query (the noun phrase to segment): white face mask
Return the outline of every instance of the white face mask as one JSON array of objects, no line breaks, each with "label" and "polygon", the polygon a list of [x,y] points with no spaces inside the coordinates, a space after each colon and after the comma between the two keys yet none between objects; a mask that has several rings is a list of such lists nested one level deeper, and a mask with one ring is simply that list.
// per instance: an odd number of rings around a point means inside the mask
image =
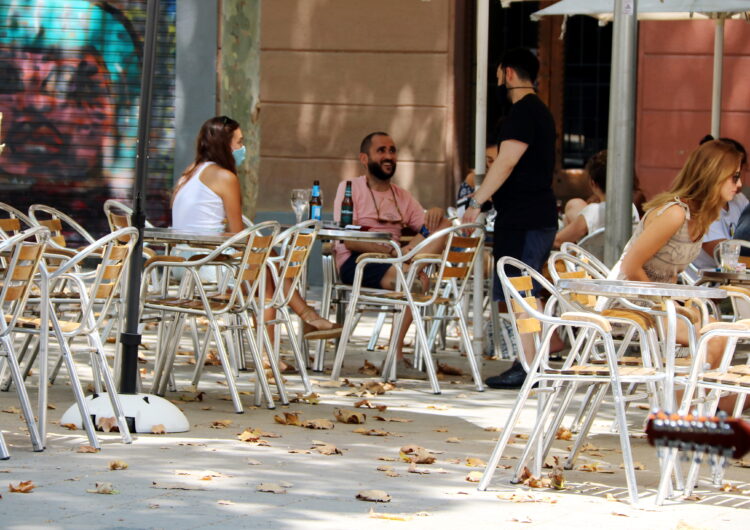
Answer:
[{"label": "white face mask", "polygon": [[246,155],[246,146],[242,146],[241,148],[235,149],[232,153],[235,160],[236,166],[240,166],[245,159]]}]

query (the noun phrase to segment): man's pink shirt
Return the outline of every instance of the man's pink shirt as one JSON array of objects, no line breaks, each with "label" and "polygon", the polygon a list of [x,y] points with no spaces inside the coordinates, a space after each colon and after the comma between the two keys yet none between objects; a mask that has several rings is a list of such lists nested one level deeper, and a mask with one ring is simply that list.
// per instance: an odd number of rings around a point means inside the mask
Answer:
[{"label": "man's pink shirt", "polygon": [[[425,215],[424,210],[417,200],[407,191],[391,183],[393,195],[390,190],[382,191],[369,190],[365,175],[352,180],[352,196],[354,207],[354,224],[359,225],[372,231],[380,231],[391,232],[393,240],[398,240],[402,232],[402,223],[383,223],[378,220],[378,208],[380,212],[380,218],[388,220],[399,220],[399,208],[403,217],[403,222],[417,233],[424,223]],[[338,187],[334,204],[334,219],[338,224],[341,214],[341,202],[345,195],[346,181],[341,181]],[[338,269],[348,259],[351,253],[342,242],[335,242],[334,249],[336,262]],[[394,194],[399,207],[394,202]],[[377,204],[377,209],[373,200],[373,196]]]}]

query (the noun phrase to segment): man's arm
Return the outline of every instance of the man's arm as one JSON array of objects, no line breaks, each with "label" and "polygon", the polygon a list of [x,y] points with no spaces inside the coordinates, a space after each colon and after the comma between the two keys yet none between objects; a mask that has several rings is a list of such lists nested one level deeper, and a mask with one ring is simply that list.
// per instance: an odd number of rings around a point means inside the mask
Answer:
[{"label": "man's arm", "polygon": [[360,241],[343,241],[344,245],[349,251],[359,253],[383,253],[392,256],[396,256],[395,248],[390,244],[375,243]]},{"label": "man's arm", "polygon": [[[500,145],[498,156],[486,175],[484,180],[479,188],[473,195],[474,200],[480,205],[491,198],[494,193],[503,185],[510,175],[513,169],[528,148],[528,144],[515,140],[505,140]],[[464,214],[462,221],[465,223],[470,223],[475,221],[481,209],[474,207],[469,207]]]},{"label": "man's arm", "polygon": [[588,227],[583,215],[579,214],[575,219],[575,220],[562,229],[557,232],[552,248],[559,249],[564,242],[577,242],[588,233]]}]

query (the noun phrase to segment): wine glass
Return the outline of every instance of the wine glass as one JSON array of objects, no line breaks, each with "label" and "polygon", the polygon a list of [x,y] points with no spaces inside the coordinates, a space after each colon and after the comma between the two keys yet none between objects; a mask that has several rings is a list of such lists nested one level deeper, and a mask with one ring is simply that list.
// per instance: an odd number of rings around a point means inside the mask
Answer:
[{"label": "wine glass", "polygon": [[293,189],[291,192],[291,204],[296,216],[296,223],[299,224],[303,219],[303,217],[309,206],[310,196],[310,189]]}]

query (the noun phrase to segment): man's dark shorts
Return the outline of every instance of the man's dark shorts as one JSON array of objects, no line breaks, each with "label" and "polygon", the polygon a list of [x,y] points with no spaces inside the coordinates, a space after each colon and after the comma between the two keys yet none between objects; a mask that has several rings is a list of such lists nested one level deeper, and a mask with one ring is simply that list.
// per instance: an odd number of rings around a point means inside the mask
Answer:
[{"label": "man's dark shorts", "polygon": [[[504,228],[499,231],[496,226],[494,237],[493,255],[496,264],[501,257],[510,256],[518,259],[540,272],[550,253],[557,230],[556,228],[546,228],[530,230],[517,230]],[[498,276],[494,276],[493,301],[504,301],[504,296]],[[510,276],[519,274],[517,269],[511,268],[505,272]]]},{"label": "man's dark shorts", "polygon": [[[378,289],[382,288],[381,281],[391,265],[382,263],[371,263],[365,266],[363,273],[363,279],[362,286]],[[352,253],[346,261],[340,266],[339,275],[343,283],[350,285],[353,283],[356,266],[356,261],[360,253]]]}]

